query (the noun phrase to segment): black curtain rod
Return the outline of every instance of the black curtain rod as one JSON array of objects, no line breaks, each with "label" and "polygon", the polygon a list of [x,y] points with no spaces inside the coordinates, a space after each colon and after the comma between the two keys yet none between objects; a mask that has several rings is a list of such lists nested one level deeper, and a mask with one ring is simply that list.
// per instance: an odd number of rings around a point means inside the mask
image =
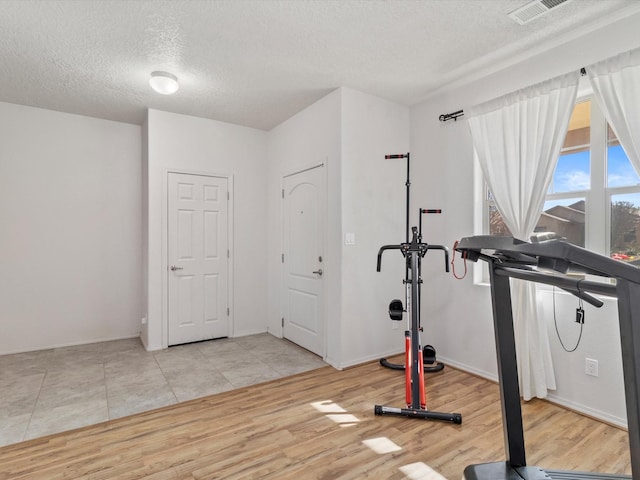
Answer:
[{"label": "black curtain rod", "polygon": [[455,112],[447,114],[443,114],[438,117],[441,122],[445,122],[452,119],[457,122],[457,118],[464,115],[463,109]]},{"label": "black curtain rod", "polygon": [[[441,122],[445,122],[452,119],[457,122],[457,118],[464,115],[464,111],[462,110],[458,110],[458,111],[447,114],[442,114],[438,117]],[[581,77],[586,75],[586,70],[583,66],[581,69],[580,67],[580,73]]]}]

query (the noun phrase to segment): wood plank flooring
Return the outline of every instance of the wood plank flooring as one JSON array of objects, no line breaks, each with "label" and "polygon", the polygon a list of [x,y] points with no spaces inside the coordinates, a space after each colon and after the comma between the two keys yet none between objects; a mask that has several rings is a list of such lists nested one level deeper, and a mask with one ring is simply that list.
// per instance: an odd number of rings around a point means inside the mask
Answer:
[{"label": "wood plank flooring", "polygon": [[[341,371],[328,367],[271,382],[227,392],[100,424],[0,448],[0,479],[92,479],[149,479],[153,480],[196,479],[431,479],[460,479],[465,465],[504,460],[504,451],[498,388],[496,384],[448,367],[443,372],[427,375],[428,406],[431,410],[463,413],[463,425],[390,416],[374,416],[374,404],[401,407],[404,400],[403,374],[372,363]],[[536,399],[523,405],[529,464],[552,468],[631,474],[627,432]]]}]

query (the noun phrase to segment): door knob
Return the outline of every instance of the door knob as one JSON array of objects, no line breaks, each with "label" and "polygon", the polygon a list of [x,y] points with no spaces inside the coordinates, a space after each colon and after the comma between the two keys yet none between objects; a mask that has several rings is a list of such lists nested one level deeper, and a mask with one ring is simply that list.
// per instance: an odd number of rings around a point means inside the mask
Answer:
[{"label": "door knob", "polygon": [[170,270],[173,271],[183,270],[183,267],[179,267],[174,265],[170,267]]},{"label": "door knob", "polygon": [[323,272],[322,268],[318,269],[317,271],[313,271],[312,273],[317,274],[320,276],[322,276]]}]

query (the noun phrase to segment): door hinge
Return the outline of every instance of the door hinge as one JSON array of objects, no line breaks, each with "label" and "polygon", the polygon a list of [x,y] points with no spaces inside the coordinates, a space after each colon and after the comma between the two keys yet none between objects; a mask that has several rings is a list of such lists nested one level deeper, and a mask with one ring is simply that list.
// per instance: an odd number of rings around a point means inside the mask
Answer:
[{"label": "door hinge", "polygon": [[281,262],[284,263],[285,259],[284,253],[282,253],[281,258]]},{"label": "door hinge", "polygon": [[282,199],[286,198],[285,197],[285,191],[286,190],[282,189]]},{"label": "door hinge", "polygon": [[284,317],[282,317],[281,322],[281,326],[284,327]]},{"label": "door hinge", "polygon": [[230,256],[230,251],[228,248],[227,253],[227,257],[229,260]]},{"label": "door hinge", "polygon": [[230,314],[230,309],[231,308],[227,307],[227,316],[231,315]]},{"label": "door hinge", "polygon": [[227,200],[230,200],[230,193],[231,192],[227,191]]}]

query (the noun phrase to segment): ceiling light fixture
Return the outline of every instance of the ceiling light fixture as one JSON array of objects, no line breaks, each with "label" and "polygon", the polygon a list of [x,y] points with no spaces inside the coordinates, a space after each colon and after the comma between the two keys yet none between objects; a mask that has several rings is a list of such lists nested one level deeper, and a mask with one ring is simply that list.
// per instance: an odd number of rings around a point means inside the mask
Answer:
[{"label": "ceiling light fixture", "polygon": [[165,95],[169,95],[174,93],[178,90],[179,86],[178,81],[176,76],[170,73],[162,71],[155,71],[151,73],[151,77],[149,81],[151,87],[158,93]]}]

